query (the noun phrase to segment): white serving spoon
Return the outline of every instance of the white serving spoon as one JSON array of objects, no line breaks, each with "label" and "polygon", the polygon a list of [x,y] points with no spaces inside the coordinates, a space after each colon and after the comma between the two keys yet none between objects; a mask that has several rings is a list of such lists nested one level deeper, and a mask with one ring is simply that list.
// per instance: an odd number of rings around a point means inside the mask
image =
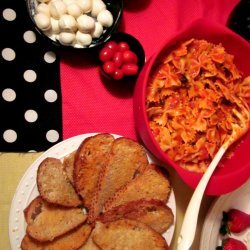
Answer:
[{"label": "white serving spoon", "polygon": [[235,109],[233,109],[234,116],[239,119],[239,123],[232,123],[232,131],[231,135],[227,138],[216,154],[214,158],[208,167],[205,173],[201,179],[194,192],[189,203],[184,217],[182,226],[178,240],[177,250],[189,250],[193,242],[195,235],[197,224],[198,216],[202,199],[207,185],[217,165],[224,154],[231,144],[238,140],[242,135],[246,133],[249,127],[250,115],[248,107],[241,105],[240,104],[241,112],[240,112]]}]

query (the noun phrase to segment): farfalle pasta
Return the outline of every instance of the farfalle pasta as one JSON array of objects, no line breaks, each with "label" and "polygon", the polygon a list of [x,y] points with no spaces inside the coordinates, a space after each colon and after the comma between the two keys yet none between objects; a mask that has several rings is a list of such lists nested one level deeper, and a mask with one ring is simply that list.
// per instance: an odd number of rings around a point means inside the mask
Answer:
[{"label": "farfalle pasta", "polygon": [[173,160],[186,169],[197,172],[204,172],[214,156],[227,137],[232,133],[232,123],[237,122],[237,118],[233,114],[232,109],[239,109],[243,106],[249,106],[250,100],[250,77],[243,78],[242,74],[235,65],[233,56],[227,53],[221,44],[216,45],[205,40],[191,39],[177,45],[171,52],[160,57],[152,70],[147,87],[146,102],[146,109],[150,127],[155,138],[164,152]]}]

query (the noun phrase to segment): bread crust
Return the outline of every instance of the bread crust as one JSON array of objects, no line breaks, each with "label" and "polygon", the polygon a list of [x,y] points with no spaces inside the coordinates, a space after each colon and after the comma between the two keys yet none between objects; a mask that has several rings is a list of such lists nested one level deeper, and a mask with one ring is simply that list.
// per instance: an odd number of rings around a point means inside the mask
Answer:
[{"label": "bread crust", "polygon": [[100,250],[102,249],[98,247],[94,242],[92,238],[92,233],[91,233],[86,243],[80,248],[77,250]]},{"label": "bread crust", "polygon": [[163,233],[173,224],[174,220],[174,216],[172,211],[166,204],[159,200],[153,199],[148,200],[146,199],[139,199],[141,200],[132,201],[122,205],[113,208],[113,209],[109,210],[97,218],[98,221],[105,223],[113,221],[124,218],[127,219],[137,220],[149,226],[159,233]]},{"label": "bread crust", "polygon": [[21,249],[24,250],[71,250],[80,248],[80,247],[86,243],[90,234],[92,229],[88,224],[84,224],[63,235],[62,236],[57,238],[51,242],[40,242],[32,238],[27,234],[25,236],[22,241],[21,245]]},{"label": "bread crust", "polygon": [[63,169],[65,172],[71,184],[74,186],[73,174],[74,168],[74,164],[76,151],[73,151],[73,152],[66,156],[63,160]]},{"label": "bread crust", "polygon": [[21,249],[24,250],[69,250],[78,249],[83,245],[85,244],[90,234],[92,229],[88,224],[84,224],[63,235],[62,236],[57,238],[51,242],[40,242],[32,238],[27,234],[25,236],[22,241],[21,245]]},{"label": "bread crust", "polygon": [[[53,205],[44,201],[42,202],[40,213],[36,214],[35,218],[31,220],[26,220],[29,221],[26,229],[26,233],[30,236],[38,241],[42,242],[51,241],[60,236],[68,232],[81,225],[86,221],[87,215],[83,213],[82,208],[68,208],[56,205]],[[26,210],[26,214],[29,215],[36,213],[36,211],[30,211],[36,206],[28,206],[28,209]],[[30,216],[27,217],[30,218]]]},{"label": "bread crust", "polygon": [[56,204],[67,207],[76,207],[82,204],[82,202],[80,198],[73,187],[64,171],[62,162],[58,159],[49,157],[42,161],[38,168],[37,175],[37,182],[38,190],[42,198],[48,202],[53,203],[51,204]]},{"label": "bread crust", "polygon": [[26,223],[29,224],[33,223],[38,214],[40,214],[44,208],[45,202],[42,198],[41,196],[36,196],[38,197],[34,198],[24,210],[24,215]]},{"label": "bread crust", "polygon": [[166,241],[161,235],[151,228],[143,223],[134,220],[126,219],[122,219],[103,224],[102,222],[97,222],[94,231],[93,229],[92,237],[94,241],[101,249],[124,250],[124,249],[135,250],[141,249],[146,250],[168,250],[169,248]]},{"label": "bread crust", "polygon": [[77,151],[75,157],[73,177],[74,181],[74,185],[77,191],[83,200],[84,207],[90,210],[91,201],[93,197],[95,188],[101,171],[107,164],[109,160],[111,147],[115,138],[109,134],[104,133],[102,134],[98,134],[94,136],[89,137],[82,142]]},{"label": "bread crust", "polygon": [[168,177],[163,169],[151,163],[144,172],[115,193],[104,205],[104,211],[107,211],[117,206],[124,204],[128,202],[135,201],[141,199],[156,199],[166,203],[169,198],[171,190],[171,184]]},{"label": "bread crust", "polygon": [[144,148],[138,143],[133,140],[126,138],[122,137],[118,138],[113,142],[110,155],[110,160],[101,173],[93,196],[88,218],[88,222],[93,222],[97,217],[103,210],[104,205],[110,197],[111,197],[121,188],[126,185],[129,181],[133,180],[136,176],[141,174],[146,168],[148,164],[148,160],[146,152]]}]

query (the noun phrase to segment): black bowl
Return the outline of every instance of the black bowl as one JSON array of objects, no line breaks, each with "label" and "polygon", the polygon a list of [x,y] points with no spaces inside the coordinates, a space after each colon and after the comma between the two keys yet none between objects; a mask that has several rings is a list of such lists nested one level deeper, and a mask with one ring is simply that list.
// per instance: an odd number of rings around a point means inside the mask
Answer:
[{"label": "black bowl", "polygon": [[[138,68],[138,73],[135,75],[129,76],[125,76],[120,80],[116,80],[114,79],[103,70],[101,66],[101,68],[100,71],[103,76],[110,80],[118,81],[122,81],[131,80],[129,79],[135,80],[144,65],[146,60],[144,48],[143,47],[139,40],[130,34],[122,32],[118,32],[113,34],[112,35],[108,41],[114,41],[118,43],[121,42],[127,42],[129,46],[131,51],[132,51],[137,55],[138,59],[138,64],[137,62]],[[102,47],[106,45],[104,43]]]},{"label": "black bowl", "polygon": [[97,39],[93,39],[91,44],[89,46],[83,47],[77,47],[65,45],[61,44],[58,40],[55,41],[47,36],[43,31],[39,29],[34,20],[34,17],[36,13],[36,7],[38,3],[37,0],[25,0],[29,16],[34,24],[35,28],[38,32],[44,39],[58,48],[66,49],[87,50],[100,47],[101,46],[107,41],[108,41],[113,34],[117,29],[121,20],[123,9],[123,0],[103,0],[103,1],[106,5],[107,9],[112,13],[113,17],[113,24],[111,27],[107,28],[105,32]]},{"label": "black bowl", "polygon": [[249,42],[250,42],[250,0],[241,0],[236,6],[231,13],[228,19],[227,24],[228,27],[240,35],[244,38]]}]

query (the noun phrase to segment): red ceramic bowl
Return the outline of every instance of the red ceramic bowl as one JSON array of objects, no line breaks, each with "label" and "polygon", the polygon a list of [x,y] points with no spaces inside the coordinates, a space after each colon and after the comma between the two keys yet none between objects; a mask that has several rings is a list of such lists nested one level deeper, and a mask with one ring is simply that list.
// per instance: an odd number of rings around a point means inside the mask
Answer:
[{"label": "red ceramic bowl", "polygon": [[[199,19],[194,22],[186,29],[172,38],[164,42],[153,56],[147,61],[139,75],[136,83],[134,95],[134,111],[136,126],[138,132],[145,145],[151,153],[157,157],[161,162],[174,168],[177,172],[182,180],[189,186],[194,189],[203,175],[201,174],[185,170],[168,157],[167,154],[162,151],[153,136],[150,129],[148,122],[145,103],[146,97],[146,88],[150,72],[154,63],[163,50],[171,51],[171,46],[178,42],[184,41],[192,38],[199,39],[203,39],[216,44],[221,43],[225,48],[227,52],[235,56],[234,61],[239,70],[243,72],[244,76],[250,75],[249,59],[250,57],[250,44],[245,40],[227,28],[223,26],[213,23],[203,19]],[[250,133],[247,133],[242,139],[238,141],[236,146],[234,146],[232,157],[229,159],[223,158],[214,173],[206,189],[205,193],[208,195],[221,195],[233,191],[244,183],[250,176],[250,156],[249,152],[250,146]]]}]

